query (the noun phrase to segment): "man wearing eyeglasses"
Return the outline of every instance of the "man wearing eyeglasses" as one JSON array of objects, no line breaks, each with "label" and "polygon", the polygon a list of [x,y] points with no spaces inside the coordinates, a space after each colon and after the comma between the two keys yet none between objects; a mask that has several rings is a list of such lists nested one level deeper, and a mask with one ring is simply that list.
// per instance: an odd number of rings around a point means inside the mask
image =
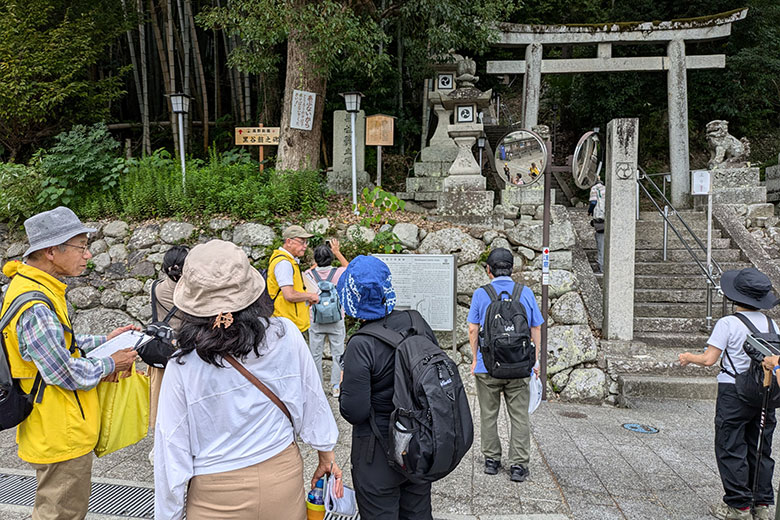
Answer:
[{"label": "man wearing eyeglasses", "polygon": [[3,266],[3,273],[11,279],[3,299],[1,315],[8,313],[13,301],[33,291],[42,292],[46,299],[28,301],[19,307],[2,333],[12,379],[17,381],[22,391],[34,397],[33,411],[17,426],[18,455],[36,470],[37,485],[33,518],[37,520],[81,520],[86,516],[91,486],[92,452],[97,443],[100,424],[100,408],[96,387],[104,377],[130,369],[137,356],[133,349],[122,350],[107,358],[85,358],[85,353],[134,326],[130,325],[116,329],[107,336],[74,334],[67,308],[64,278],[82,275],[92,254],[88,250],[88,234],[97,231],[83,225],[71,209],[59,207],[27,219],[24,224],[30,246],[24,255],[25,262],[12,261]]},{"label": "man wearing eyeglasses", "polygon": [[305,253],[308,246],[308,239],[313,236],[302,227],[298,225],[292,225],[283,230],[282,236],[284,242],[282,247],[274,251],[269,262],[267,281],[267,290],[269,295],[274,301],[274,311],[273,316],[281,316],[290,319],[303,333],[310,328],[310,318],[308,306],[319,302],[318,294],[306,291],[302,274],[299,265],[300,259]]}]

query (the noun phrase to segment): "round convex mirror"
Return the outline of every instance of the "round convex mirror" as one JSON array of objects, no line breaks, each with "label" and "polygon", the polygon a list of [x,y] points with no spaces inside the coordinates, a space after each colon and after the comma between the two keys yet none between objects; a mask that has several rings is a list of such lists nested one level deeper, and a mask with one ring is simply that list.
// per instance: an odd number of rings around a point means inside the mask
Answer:
[{"label": "round convex mirror", "polygon": [[517,130],[506,135],[500,140],[496,149],[495,160],[496,168],[500,177],[510,186],[523,187],[534,183],[541,179],[546,166],[547,156],[547,149],[541,137],[534,132],[527,130]]},{"label": "round convex mirror", "polygon": [[596,178],[600,175],[603,163],[602,156],[602,146],[598,134],[591,131],[583,135],[580,139],[575,149],[572,164],[572,172],[575,183],[579,188],[588,189],[595,183]]}]

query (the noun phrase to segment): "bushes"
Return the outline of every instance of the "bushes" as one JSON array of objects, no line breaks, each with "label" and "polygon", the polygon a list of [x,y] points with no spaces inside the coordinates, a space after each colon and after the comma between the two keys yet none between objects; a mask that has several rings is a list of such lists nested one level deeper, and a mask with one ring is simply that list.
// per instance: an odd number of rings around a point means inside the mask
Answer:
[{"label": "bushes", "polygon": [[116,216],[138,219],[181,216],[200,217],[216,214],[225,214],[244,219],[258,219],[272,222],[294,212],[300,211],[308,215],[324,213],[327,208],[327,192],[322,174],[316,171],[282,172],[267,170],[261,172],[246,152],[232,150],[219,155],[213,149],[206,161],[196,159],[187,161],[187,188],[183,191],[179,162],[164,150],[158,150],[151,156],[126,160],[112,156],[113,145],[107,142],[100,128],[75,128],[72,132],[58,136],[58,144],[50,150],[39,152],[29,166],[0,163],[0,220],[16,223],[35,213],[64,204],[70,206],[82,219],[95,219]]}]

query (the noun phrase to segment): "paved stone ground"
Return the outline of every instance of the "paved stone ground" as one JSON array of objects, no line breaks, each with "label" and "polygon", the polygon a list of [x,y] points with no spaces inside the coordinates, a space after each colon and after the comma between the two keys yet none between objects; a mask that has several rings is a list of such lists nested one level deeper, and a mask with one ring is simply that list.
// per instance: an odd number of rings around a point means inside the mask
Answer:
[{"label": "paved stone ground", "polygon": [[[479,450],[479,431],[475,432],[475,446],[454,473],[434,485],[433,502],[436,519],[445,520],[467,520],[658,519],[689,520],[707,518],[707,506],[721,499],[722,494],[713,451],[713,429],[714,401],[638,400],[632,409],[544,402],[532,417],[532,455],[530,480],[521,484],[511,483],[504,469],[495,477],[482,473],[483,460]],[[151,487],[153,471],[147,460],[151,437],[134,446],[95,461],[94,481]],[[1,432],[0,437],[0,473],[32,474],[28,466],[16,457],[13,432]],[[337,414],[341,436],[336,459],[348,469],[349,449],[349,427]],[[30,508],[0,505],[0,520],[21,520],[30,518]],[[634,433],[623,428],[623,423],[640,423],[660,428],[657,434]],[[302,445],[307,475],[311,474],[317,456],[312,450]],[[503,415],[500,426],[502,440],[508,437],[507,420]],[[476,398],[472,396],[472,407],[478,424]],[[101,520],[109,517],[90,514],[90,520]],[[332,408],[337,412],[335,400],[331,399]],[[346,484],[352,484],[347,471]],[[776,471],[775,488],[780,473]]]}]

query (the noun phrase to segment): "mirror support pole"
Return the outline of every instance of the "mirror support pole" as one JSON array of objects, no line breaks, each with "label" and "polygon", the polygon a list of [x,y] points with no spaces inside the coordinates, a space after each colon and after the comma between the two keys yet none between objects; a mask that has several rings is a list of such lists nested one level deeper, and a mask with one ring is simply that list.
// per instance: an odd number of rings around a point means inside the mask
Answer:
[{"label": "mirror support pole", "polygon": [[[552,146],[549,138],[545,143],[547,151],[547,159],[542,173],[544,180],[543,230],[543,235],[542,246],[544,250],[549,247],[550,239],[551,203],[551,180]],[[541,299],[542,301],[542,315],[544,320],[541,330],[540,361],[540,379],[543,385],[542,396],[543,401],[547,399],[547,361],[548,311],[549,302],[548,295],[548,286],[543,274]]]}]

